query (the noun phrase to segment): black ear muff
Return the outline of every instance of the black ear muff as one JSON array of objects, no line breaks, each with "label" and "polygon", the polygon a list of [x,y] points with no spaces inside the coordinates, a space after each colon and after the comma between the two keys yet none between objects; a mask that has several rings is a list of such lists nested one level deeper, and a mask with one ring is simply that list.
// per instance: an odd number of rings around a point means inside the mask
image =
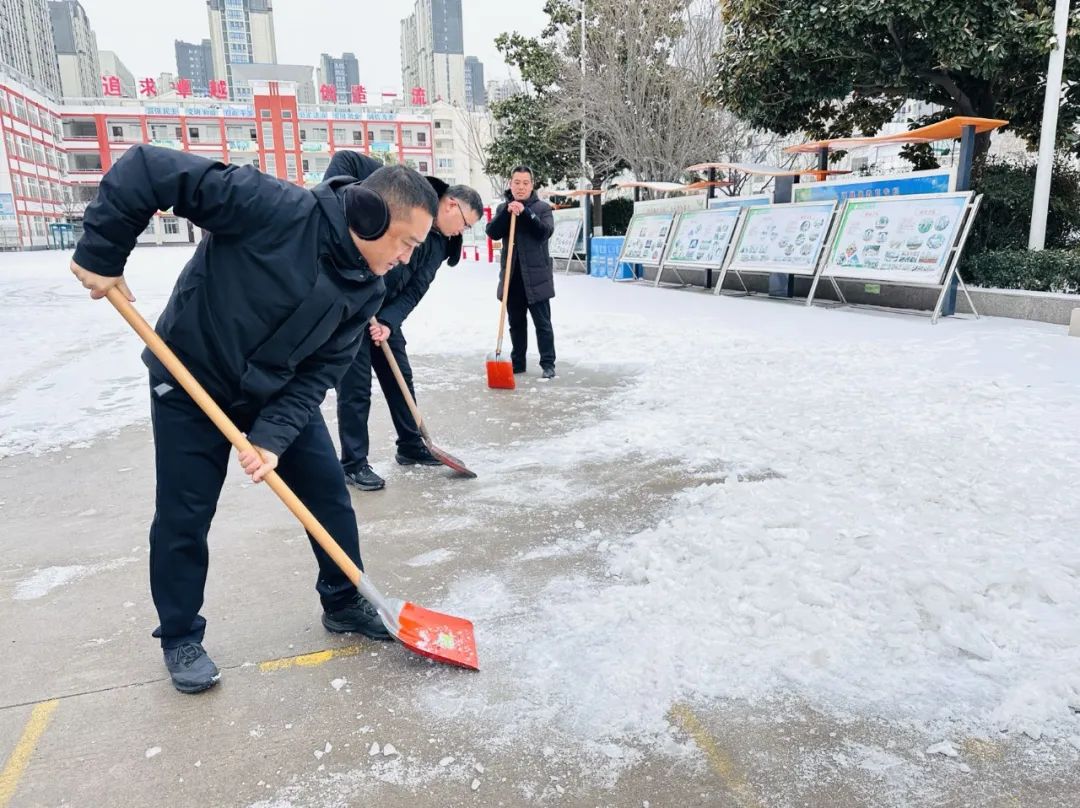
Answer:
[{"label": "black ear muff", "polygon": [[343,198],[344,210],[349,228],[361,239],[371,241],[383,237],[390,225],[390,212],[385,202],[377,193],[365,188],[359,182],[345,187]]}]

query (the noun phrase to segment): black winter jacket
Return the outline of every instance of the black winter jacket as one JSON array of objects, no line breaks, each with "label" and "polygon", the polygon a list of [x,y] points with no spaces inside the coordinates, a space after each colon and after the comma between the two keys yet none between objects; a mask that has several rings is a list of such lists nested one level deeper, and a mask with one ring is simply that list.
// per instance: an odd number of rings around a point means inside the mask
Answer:
[{"label": "black winter jacket", "polygon": [[[220,405],[253,415],[255,420],[247,436],[255,444],[280,455],[287,448],[354,359],[366,321],[380,308],[385,286],[371,271],[350,238],[341,193],[348,180],[324,183],[311,190],[270,177],[249,166],[226,165],[174,150],[141,145],[132,148],[104,175],[97,197],[84,213],[84,233],[75,250],[74,261],[95,274],[119,276],[138,237],[157,210],[171,210],[209,232],[182,271],[155,329]],[[154,377],[176,383],[148,349],[142,356]]]},{"label": "black winter jacket", "polygon": [[[548,300],[555,296],[553,267],[548,248],[548,242],[554,231],[554,222],[551,207],[534,193],[523,202],[524,211],[519,215],[515,230],[514,259],[514,271],[520,271],[526,294],[529,305]],[[507,245],[511,216],[507,209],[514,196],[508,190],[505,194],[506,201],[501,204],[486,229],[488,237],[502,241],[501,262],[497,299],[502,300],[503,279],[506,268]]]}]

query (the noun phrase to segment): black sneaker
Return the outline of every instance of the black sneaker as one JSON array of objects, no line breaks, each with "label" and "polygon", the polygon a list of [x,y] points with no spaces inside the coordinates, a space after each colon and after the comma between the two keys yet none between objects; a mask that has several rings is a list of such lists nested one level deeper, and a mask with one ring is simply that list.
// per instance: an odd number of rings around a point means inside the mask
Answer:
[{"label": "black sneaker", "polygon": [[432,455],[425,445],[421,445],[418,447],[399,447],[396,456],[397,463],[404,466],[420,465],[429,466],[438,466],[442,465],[440,461]]},{"label": "black sneaker", "polygon": [[555,368],[552,366],[543,369],[542,378],[549,380],[555,378],[556,376]]},{"label": "black sneaker", "polygon": [[163,649],[164,660],[170,674],[174,686],[179,692],[191,694],[202,692],[215,685],[221,679],[219,671],[200,643],[185,643],[175,648]]},{"label": "black sneaker", "polygon": [[375,640],[392,640],[392,636],[385,627],[375,608],[365,599],[358,595],[355,602],[344,607],[331,612],[324,612],[321,619],[325,628],[332,633],[358,633]]},{"label": "black sneaker", "polygon": [[363,464],[354,470],[345,472],[346,483],[351,485],[361,490],[368,491],[382,490],[385,486],[385,480],[375,473],[369,464]]}]

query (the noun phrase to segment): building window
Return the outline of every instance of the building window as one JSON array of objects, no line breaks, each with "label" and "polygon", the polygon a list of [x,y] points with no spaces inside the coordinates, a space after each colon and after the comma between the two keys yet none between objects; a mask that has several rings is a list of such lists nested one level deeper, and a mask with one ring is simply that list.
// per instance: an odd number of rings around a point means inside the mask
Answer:
[{"label": "building window", "polygon": [[295,180],[297,179],[297,162],[294,154],[287,154],[285,158],[287,175],[288,179]]},{"label": "building window", "polygon": [[265,173],[269,174],[273,176],[277,176],[276,157],[274,154],[267,154],[265,157]]},{"label": "building window", "polygon": [[354,145],[362,145],[363,141],[363,132],[358,130],[353,130],[352,135]]},{"label": "building window", "polygon": [[32,161],[32,150],[30,141],[24,138],[19,138],[19,145],[20,155],[22,159],[28,162]]},{"label": "building window", "polygon": [[328,141],[328,131],[327,127],[313,127],[311,131],[311,139],[313,142],[324,143]]},{"label": "building window", "polygon": [[394,142],[394,130],[386,129],[379,130],[379,135],[378,140],[381,142],[387,142],[391,143]]},{"label": "building window", "polygon": [[260,117],[263,119],[271,119],[271,114],[270,110],[262,109],[264,110],[260,110]]},{"label": "building window", "polygon": [[288,150],[293,150],[295,147],[295,139],[294,135],[295,131],[295,124],[287,124],[283,126],[283,147]]},{"label": "building window", "polygon": [[114,141],[122,141],[124,138],[124,128],[121,126],[111,126],[111,139]]},{"label": "building window", "polygon": [[188,134],[189,140],[197,142],[200,140],[200,131],[198,127],[188,127]]},{"label": "building window", "polygon": [[177,217],[168,216],[166,217],[162,217],[164,232],[167,235],[179,235],[180,231],[179,222]]},{"label": "building window", "polygon": [[291,119],[293,116],[291,110],[282,110],[281,115],[283,119]]},{"label": "building window", "polygon": [[333,133],[334,139],[336,143],[341,143],[345,141],[346,137],[344,128],[334,128]]},{"label": "building window", "polygon": [[427,141],[427,132],[417,132],[417,145],[426,145]]},{"label": "building window", "polygon": [[305,174],[309,173],[310,169],[309,160],[305,157],[302,161],[302,169]]},{"label": "building window", "polygon": [[262,123],[262,145],[264,149],[273,148],[274,146],[273,127],[272,123]]},{"label": "building window", "polygon": [[12,99],[12,112],[14,117],[24,120],[26,120],[26,109],[23,101],[19,98],[16,97]]},{"label": "building window", "polygon": [[255,128],[251,128],[247,131],[249,131],[249,140],[253,141],[257,141],[257,131]]},{"label": "building window", "polygon": [[27,197],[34,200],[40,200],[40,194],[37,181],[35,178],[27,178],[26,181]]},{"label": "building window", "polygon": [[449,158],[437,158],[437,167],[440,169],[453,169],[453,160]]},{"label": "building window", "polygon": [[419,168],[418,169],[421,173],[425,173],[429,171],[429,163],[425,160],[421,160],[418,164]]}]

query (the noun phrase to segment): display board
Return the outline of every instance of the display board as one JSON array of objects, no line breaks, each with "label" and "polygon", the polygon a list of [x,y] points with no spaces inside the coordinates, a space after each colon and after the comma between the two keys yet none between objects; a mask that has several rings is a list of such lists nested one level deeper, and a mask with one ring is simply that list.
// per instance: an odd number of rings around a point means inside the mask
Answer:
[{"label": "display board", "polygon": [[719,209],[687,212],[680,214],[676,222],[664,264],[673,266],[706,268],[719,267],[723,261],[736,226],[740,212],[738,206]]},{"label": "display board", "polygon": [[802,275],[814,275],[837,203],[830,200],[821,202],[756,206],[747,209],[733,251],[730,267],[734,271],[779,272]]},{"label": "display board", "polygon": [[578,215],[571,217],[556,217],[555,222],[555,229],[548,244],[548,250],[552,258],[571,258],[575,252],[580,252],[584,250],[584,246],[581,242],[581,211],[572,211]]},{"label": "display board", "polygon": [[654,214],[635,214],[632,218],[627,230],[620,261],[650,265],[659,265],[662,259],[675,214],[671,213],[658,213]]},{"label": "display board", "polygon": [[911,285],[941,286],[948,267],[949,257],[971,196],[970,192],[920,196],[847,200],[841,213],[836,235],[828,251],[822,274],[828,276]]}]

